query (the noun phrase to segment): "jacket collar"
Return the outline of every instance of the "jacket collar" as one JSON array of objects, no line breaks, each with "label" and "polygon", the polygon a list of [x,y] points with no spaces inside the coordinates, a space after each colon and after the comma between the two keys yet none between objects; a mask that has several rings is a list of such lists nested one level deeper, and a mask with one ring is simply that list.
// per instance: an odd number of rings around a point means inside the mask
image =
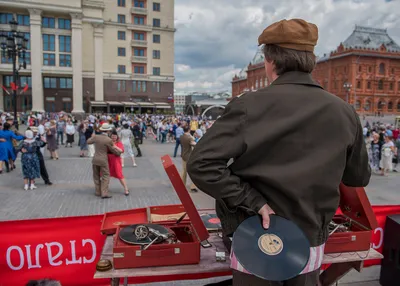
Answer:
[{"label": "jacket collar", "polygon": [[312,79],[311,74],[303,72],[296,71],[292,71],[290,72],[284,73],[284,74],[278,77],[275,81],[270,84],[273,85],[280,85],[291,84],[308,85],[318,87],[322,89],[323,88]]}]

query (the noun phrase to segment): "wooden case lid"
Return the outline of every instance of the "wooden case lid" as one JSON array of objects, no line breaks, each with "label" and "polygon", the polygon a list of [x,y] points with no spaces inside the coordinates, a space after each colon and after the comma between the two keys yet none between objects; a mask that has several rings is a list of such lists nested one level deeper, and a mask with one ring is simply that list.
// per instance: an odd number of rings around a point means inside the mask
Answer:
[{"label": "wooden case lid", "polygon": [[177,169],[169,155],[164,155],[166,156],[161,157],[162,164],[180,200],[184,206],[187,214],[188,215],[200,241],[204,241],[209,238],[209,234],[195,206],[185,186]]},{"label": "wooden case lid", "polygon": [[375,215],[364,188],[362,187],[349,187],[341,183],[339,187],[340,193],[340,208],[342,212],[345,216],[362,225],[367,228],[372,230],[378,227],[378,223]]}]

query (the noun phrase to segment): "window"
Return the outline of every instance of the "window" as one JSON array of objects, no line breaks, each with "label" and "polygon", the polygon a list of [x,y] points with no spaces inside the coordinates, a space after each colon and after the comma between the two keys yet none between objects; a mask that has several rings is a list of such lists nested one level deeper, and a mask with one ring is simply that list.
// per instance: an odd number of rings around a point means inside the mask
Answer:
[{"label": "window", "polygon": [[62,67],[71,67],[71,55],[65,54],[60,54],[59,57],[59,66]]},{"label": "window", "polygon": [[125,15],[118,14],[118,23],[125,23]]},{"label": "window", "polygon": [[391,70],[391,74],[395,74],[395,69],[393,67]]},{"label": "window", "polygon": [[372,67],[370,65],[368,68],[368,72],[371,73],[372,71]]},{"label": "window", "polygon": [[31,53],[29,52],[25,52],[25,60],[27,65],[30,65],[31,63]]},{"label": "window", "polygon": [[134,24],[137,25],[144,25],[144,17],[142,17],[134,16]]},{"label": "window", "polygon": [[135,47],[134,52],[134,56],[139,56],[143,57],[145,56],[145,52],[144,49],[136,49]]},{"label": "window", "polygon": [[30,50],[30,44],[31,46],[30,39],[30,33],[24,33],[24,38],[28,40],[26,46],[27,50]]},{"label": "window", "polygon": [[356,110],[359,110],[361,107],[361,101],[357,100],[356,103]]},{"label": "window", "polygon": [[134,66],[134,73],[137,74],[144,74],[144,66]]},{"label": "window", "polygon": [[18,25],[25,26],[29,26],[30,24],[30,16],[28,15],[17,15],[17,19]]},{"label": "window", "polygon": [[9,57],[8,58],[3,56],[2,55],[1,62],[7,64],[12,64],[12,59],[13,58]]},{"label": "window", "polygon": [[382,110],[385,104],[383,101],[379,101],[377,104],[377,106],[378,110]]},{"label": "window", "polygon": [[124,65],[118,65],[118,73],[121,74],[125,74],[126,72],[126,66]]},{"label": "window", "polygon": [[73,83],[72,78],[62,78],[58,79],[60,80],[60,88],[63,89],[72,89],[73,87]]},{"label": "window", "polygon": [[389,87],[390,90],[393,90],[393,84],[394,83],[390,82]]},{"label": "window", "polygon": [[3,84],[4,86],[9,88],[11,84],[12,81],[13,83],[13,77],[11,76],[4,76],[3,79]]},{"label": "window", "polygon": [[361,82],[359,81],[357,81],[357,88],[360,89],[361,89]]},{"label": "window", "polygon": [[126,82],[124,81],[117,81],[117,89],[120,93],[121,91],[126,92]]},{"label": "window", "polygon": [[42,27],[45,28],[55,28],[55,18],[47,17],[43,17],[42,20]]},{"label": "window", "polygon": [[153,37],[153,43],[160,43],[160,35],[158,35],[154,34]]},{"label": "window", "polygon": [[368,99],[365,103],[364,108],[365,111],[369,111],[371,106],[371,103]]},{"label": "window", "polygon": [[255,87],[257,90],[259,86],[259,82],[257,78],[255,85]]},{"label": "window", "polygon": [[126,35],[125,31],[118,31],[118,40],[126,40]]},{"label": "window", "polygon": [[58,21],[58,27],[59,29],[63,29],[70,30],[71,28],[71,20],[69,19],[65,19],[59,18]]},{"label": "window", "polygon": [[70,53],[71,51],[71,36],[59,36],[59,52],[66,52]]},{"label": "window", "polygon": [[118,56],[121,56],[125,57],[126,55],[126,49],[124,48],[119,47],[118,50]]},{"label": "window", "polygon": [[137,40],[144,40],[145,39],[145,35],[142,33],[136,33],[135,31],[134,35],[134,39]]},{"label": "window", "polygon": [[394,103],[390,102],[388,104],[388,110],[393,110],[393,104]]},{"label": "window", "polygon": [[0,24],[9,24],[9,22],[13,20],[13,14],[9,13],[0,13]]},{"label": "window", "polygon": [[379,72],[380,74],[384,74],[385,72],[385,66],[382,62],[379,66]]},{"label": "window", "polygon": [[27,76],[24,76],[20,77],[20,83],[21,87],[24,87],[27,83],[28,85],[28,87],[31,88],[32,86],[32,81],[30,76],[26,77]]},{"label": "window", "polygon": [[153,67],[153,75],[160,75],[160,68],[158,67]]},{"label": "window", "polygon": [[134,3],[134,7],[143,8],[144,8],[145,4],[144,6],[144,1],[135,0]]},{"label": "window", "polygon": [[57,78],[53,78],[45,77],[44,80],[44,88],[53,88],[53,89],[57,88],[56,79]]},{"label": "window", "polygon": [[362,66],[359,66],[358,71],[361,72],[362,70]]},{"label": "window", "polygon": [[118,6],[121,7],[125,7],[126,5],[125,4],[125,0],[118,0]]},{"label": "window", "polygon": [[158,19],[154,18],[153,21],[153,26],[156,27],[160,27],[160,19]]},{"label": "window", "polygon": [[367,83],[367,89],[371,89],[371,83],[369,80]]},{"label": "window", "polygon": [[155,92],[160,92],[160,82],[152,82],[152,91]]},{"label": "window", "polygon": [[153,59],[160,59],[160,50],[153,50]]},{"label": "window", "polygon": [[378,85],[378,90],[383,90],[383,80],[379,80]]},{"label": "window", "polygon": [[55,35],[51,35],[43,34],[42,39],[43,37],[43,51],[55,51]]},{"label": "window", "polygon": [[55,66],[55,54],[44,53],[43,56],[43,65],[46,66]]},{"label": "window", "polygon": [[398,102],[397,107],[397,111],[400,112],[400,102]]},{"label": "window", "polygon": [[160,3],[157,3],[153,2],[153,11],[158,11],[159,13],[160,9]]}]

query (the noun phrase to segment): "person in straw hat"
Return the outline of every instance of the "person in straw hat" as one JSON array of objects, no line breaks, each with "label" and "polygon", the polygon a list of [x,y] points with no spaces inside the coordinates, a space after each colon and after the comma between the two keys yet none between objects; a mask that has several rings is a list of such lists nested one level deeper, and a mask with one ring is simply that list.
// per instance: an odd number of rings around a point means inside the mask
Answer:
[{"label": "person in straw hat", "polygon": [[[319,275],[325,244],[328,237],[328,227],[338,207],[340,196],[338,189],[339,183],[354,187],[365,187],[369,182],[371,173],[360,120],[352,106],[338,97],[326,91],[312,79],[311,74],[316,64],[314,51],[318,38],[318,27],[301,19],[279,21],[267,27],[258,38],[258,44],[262,46],[266,76],[270,85],[253,92],[249,92],[230,101],[223,114],[213,125],[196,145],[187,164],[189,176],[198,188],[216,199],[216,210],[222,224],[224,237],[227,243],[241,222],[251,216],[260,215],[260,222],[265,229],[269,228],[270,214],[275,214],[294,222],[303,232],[310,242],[310,258],[307,265],[296,277],[281,281],[267,281],[250,274],[244,265],[241,265],[232,250],[233,285],[311,285],[318,285]],[[227,166],[232,157],[234,162]],[[253,263],[263,263],[262,259]]]},{"label": "person in straw hat", "polygon": [[93,178],[95,186],[95,195],[100,196],[104,199],[113,197],[108,193],[108,189],[110,178],[110,174],[108,162],[108,153],[110,152],[118,156],[122,155],[121,154],[121,150],[115,147],[109,135],[113,129],[111,125],[107,123],[103,123],[99,130],[101,133],[98,135],[92,134],[92,137],[87,140],[87,144],[95,144],[95,153],[92,161],[93,169]]}]

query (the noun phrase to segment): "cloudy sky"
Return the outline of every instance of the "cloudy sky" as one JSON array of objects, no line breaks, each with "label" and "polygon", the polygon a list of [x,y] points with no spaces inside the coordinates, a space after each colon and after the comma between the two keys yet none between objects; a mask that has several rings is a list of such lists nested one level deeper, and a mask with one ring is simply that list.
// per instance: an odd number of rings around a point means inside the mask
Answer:
[{"label": "cloudy sky", "polygon": [[283,19],[302,18],[317,25],[319,29],[319,39],[316,49],[316,55],[322,55],[333,50],[350,35],[356,24],[366,26],[381,28],[387,28],[389,33],[396,42],[400,44],[400,0],[175,0],[175,24],[177,31],[175,35],[175,74],[176,78],[175,89],[179,91],[218,91],[231,90],[230,82],[234,74],[248,64],[255,54],[257,47],[257,38],[264,28],[272,23]]}]

